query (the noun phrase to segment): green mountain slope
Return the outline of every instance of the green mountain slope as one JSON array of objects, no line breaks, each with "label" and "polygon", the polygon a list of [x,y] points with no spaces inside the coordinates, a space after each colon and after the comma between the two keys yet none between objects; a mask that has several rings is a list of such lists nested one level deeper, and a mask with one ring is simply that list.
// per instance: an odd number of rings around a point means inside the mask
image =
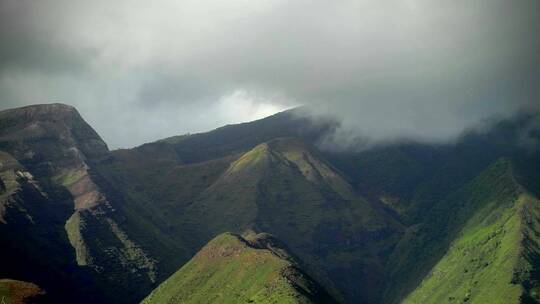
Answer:
[{"label": "green mountain slope", "polygon": [[528,193],[516,182],[511,165],[504,160],[493,166],[470,185],[469,203],[474,204],[474,211],[445,254],[416,289],[405,299],[405,303],[506,303],[537,302],[540,298],[538,292],[537,261],[540,245],[537,233],[539,229],[540,202]]},{"label": "green mountain slope", "polygon": [[187,304],[218,303],[333,303],[336,302],[325,292],[323,288],[298,268],[298,266],[286,252],[271,236],[263,234],[249,236],[245,239],[237,235],[226,233],[216,237],[200,250],[190,261],[152,292],[142,303],[148,304],[153,303],[183,303]]},{"label": "green mountain slope", "polygon": [[[475,180],[482,179],[481,173],[502,157],[525,164],[520,167],[530,167],[529,156],[525,157],[519,142],[524,128],[528,130],[529,118],[497,124],[490,132],[469,133],[454,144],[432,146],[418,143],[395,143],[357,152],[334,152],[322,151],[291,139],[272,140],[254,147],[249,151],[243,150],[259,140],[264,141],[273,125],[273,134],[279,134],[283,116],[249,124],[236,125],[206,133],[146,145],[136,149],[123,151],[117,166],[128,167],[133,176],[144,181],[137,185],[161,206],[166,200],[168,213],[164,220],[177,235],[183,235],[182,241],[193,252],[216,234],[226,231],[242,232],[246,229],[270,232],[284,241],[307,265],[306,269],[336,295],[341,294],[345,302],[392,303],[400,301],[418,285],[444,254],[468,220],[485,201],[475,197]],[[200,147],[220,154],[233,153],[229,158],[219,158],[209,161],[190,156]],[[370,224],[362,223],[365,214],[373,221],[381,220],[389,230],[371,231]],[[309,144],[317,140],[316,132],[300,133],[296,135]],[[536,174],[533,169],[524,180],[534,183]],[[177,184],[185,174],[197,178]],[[326,171],[338,177],[335,181],[324,177]],[[146,166],[153,154],[159,155],[151,166]],[[247,142],[234,135],[236,131],[247,136]],[[191,171],[203,172],[198,179]],[[322,201],[334,207],[324,209]],[[129,159],[138,155],[142,162]],[[259,123],[265,126],[259,135]],[[228,152],[218,147],[224,143]],[[500,193],[494,192],[489,196],[497,197]],[[482,189],[490,189],[489,182]],[[165,174],[148,174],[153,171]],[[238,156],[236,151],[246,151]],[[346,201],[351,205],[336,203]]]},{"label": "green mountain slope", "polygon": [[249,229],[271,233],[284,242],[290,250],[306,264],[306,270],[317,280],[325,284],[333,292],[347,298],[368,302],[373,302],[378,295],[374,292],[384,283],[384,260],[401,234],[401,225],[385,212],[356,194],[344,178],[333,167],[323,160],[309,147],[295,139],[286,138],[271,141],[260,145],[243,155],[228,168],[217,181],[204,191],[186,210],[184,216],[184,225],[193,227],[193,245],[225,231],[242,232]]},{"label": "green mountain slope", "polygon": [[[250,231],[271,233],[284,243],[301,272],[321,284],[333,297],[344,303],[399,303],[405,300],[412,303],[457,301],[479,302],[501,299],[512,302],[536,303],[538,279],[537,199],[540,195],[538,115],[522,115],[495,123],[479,131],[469,131],[452,143],[432,144],[409,142],[387,143],[359,150],[321,149],[318,143],[337,126],[337,122],[313,122],[291,110],[255,122],[226,126],[210,132],[169,138],[130,149],[110,151],[98,135],[71,106],[53,104],[32,106],[0,112],[0,277],[32,282],[47,290],[47,298],[54,303],[135,303],[184,265],[217,235],[230,231],[239,234]],[[249,277],[258,273],[256,267],[244,275]],[[496,286],[498,292],[488,295],[491,286]],[[201,272],[211,273],[212,269],[202,267]]]}]

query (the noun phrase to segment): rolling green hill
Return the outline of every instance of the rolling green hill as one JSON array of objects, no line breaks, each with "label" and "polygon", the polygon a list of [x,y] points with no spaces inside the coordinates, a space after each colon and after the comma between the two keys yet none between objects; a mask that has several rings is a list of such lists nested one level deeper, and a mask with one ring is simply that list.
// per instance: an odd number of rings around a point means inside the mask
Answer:
[{"label": "rolling green hill", "polygon": [[336,303],[326,292],[323,288],[303,272],[280,244],[269,235],[264,234],[250,235],[245,238],[229,233],[225,233],[216,237],[206,245],[188,262],[179,270],[152,292],[142,303],[146,304],[157,303],[163,304],[184,303],[303,303]]}]

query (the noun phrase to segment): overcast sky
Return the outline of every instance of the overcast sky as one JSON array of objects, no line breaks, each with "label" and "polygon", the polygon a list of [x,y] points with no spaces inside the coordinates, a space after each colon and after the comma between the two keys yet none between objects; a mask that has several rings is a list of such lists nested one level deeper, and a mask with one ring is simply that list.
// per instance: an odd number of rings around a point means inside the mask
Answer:
[{"label": "overcast sky", "polygon": [[302,104],[327,103],[314,109],[315,114],[331,115],[343,121],[344,133],[355,132],[373,138],[416,137],[428,140],[439,140],[453,136],[467,126],[494,115],[508,115],[521,107],[534,108],[540,104],[540,0],[384,0],[361,1],[273,0],[183,1],[161,0],[150,1],[0,0],[0,109],[38,103],[60,102],[74,105],[112,148],[129,147],[173,135],[204,131],[229,123],[248,121]]}]

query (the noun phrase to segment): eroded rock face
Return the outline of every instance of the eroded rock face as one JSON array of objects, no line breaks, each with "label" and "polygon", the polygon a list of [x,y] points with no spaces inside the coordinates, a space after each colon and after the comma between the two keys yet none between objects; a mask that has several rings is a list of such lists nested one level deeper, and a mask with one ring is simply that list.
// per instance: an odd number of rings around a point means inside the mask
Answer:
[{"label": "eroded rock face", "polygon": [[54,182],[66,187],[75,198],[75,209],[89,208],[107,200],[99,193],[99,189],[89,176],[89,171],[90,164],[104,158],[108,157],[109,153],[107,146],[95,131],[87,124],[73,107],[61,104],[50,104],[25,107],[0,112],[0,149],[9,153],[23,165],[28,168],[39,178],[51,178]]},{"label": "eroded rock face", "polygon": [[[123,216],[117,212],[107,194],[96,182],[98,178],[92,170],[94,164],[106,160],[111,156],[107,146],[95,131],[87,124],[73,107],[61,104],[49,104],[25,107],[0,112],[0,177],[2,181],[0,188],[0,223],[7,226],[21,224],[21,219],[9,214],[23,214],[28,220],[25,225],[41,225],[34,221],[26,200],[17,199],[24,187],[34,187],[49,204],[41,206],[53,209],[60,200],[71,202],[71,214],[63,213],[63,226],[50,229],[62,229],[62,231],[50,231],[70,242],[75,258],[72,263],[90,270],[103,281],[116,285],[121,278],[117,273],[128,273],[132,280],[143,285],[152,285],[156,278],[156,263],[124,229],[121,223]],[[122,297],[122,292],[118,292],[118,296]]]}]

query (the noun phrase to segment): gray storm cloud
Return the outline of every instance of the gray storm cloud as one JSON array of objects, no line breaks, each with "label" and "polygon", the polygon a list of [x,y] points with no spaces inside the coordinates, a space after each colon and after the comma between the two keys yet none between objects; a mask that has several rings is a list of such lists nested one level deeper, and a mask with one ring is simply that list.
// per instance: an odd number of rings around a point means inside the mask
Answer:
[{"label": "gray storm cloud", "polygon": [[296,105],[314,105],[309,112],[315,117],[328,115],[341,121],[343,126],[334,137],[343,142],[359,136],[375,140],[389,140],[403,138],[440,141],[453,137],[467,127],[488,117],[509,115],[522,108],[539,108],[540,1],[534,0],[499,0],[315,1],[216,1],[66,1],[0,0],[0,108],[6,108],[34,103],[61,102],[75,105],[112,147],[125,147],[181,133],[203,131],[228,123],[252,120]]}]

